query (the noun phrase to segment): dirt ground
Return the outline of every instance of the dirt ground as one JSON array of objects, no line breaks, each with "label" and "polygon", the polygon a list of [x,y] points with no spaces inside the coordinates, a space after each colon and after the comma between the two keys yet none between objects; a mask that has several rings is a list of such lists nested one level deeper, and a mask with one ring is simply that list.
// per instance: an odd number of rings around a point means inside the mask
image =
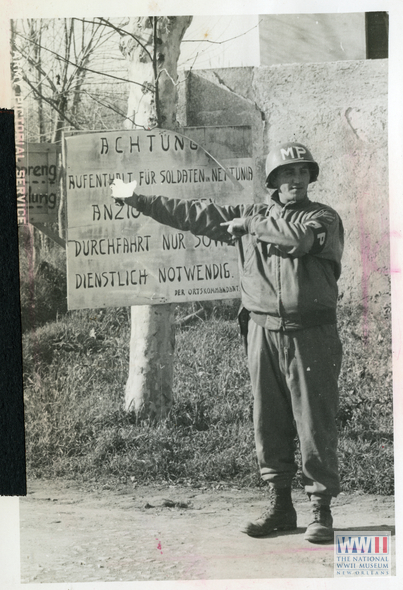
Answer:
[{"label": "dirt ground", "polygon": [[[304,541],[303,536],[310,519],[310,506],[303,492],[294,492],[295,505],[298,515],[298,530],[255,540],[240,532],[242,524],[260,514],[266,505],[267,491],[230,488],[221,485],[215,489],[172,486],[136,487],[126,484],[114,489],[86,490],[73,483],[36,481],[29,483],[27,496],[20,499],[21,545],[21,582],[26,583],[163,580],[283,578],[331,578],[334,574],[334,543],[315,545]],[[374,496],[358,494],[341,494],[333,504],[334,530],[392,531],[392,547],[394,547],[394,508],[393,497]]]}]

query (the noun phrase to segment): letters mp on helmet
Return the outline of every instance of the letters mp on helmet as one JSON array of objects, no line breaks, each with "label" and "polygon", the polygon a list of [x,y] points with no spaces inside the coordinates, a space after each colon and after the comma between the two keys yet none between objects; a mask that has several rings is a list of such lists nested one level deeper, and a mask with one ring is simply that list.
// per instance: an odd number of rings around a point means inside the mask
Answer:
[{"label": "letters mp on helmet", "polygon": [[266,186],[269,188],[276,188],[273,183],[274,177],[274,172],[280,167],[292,163],[309,163],[311,172],[310,177],[310,183],[317,180],[319,172],[319,166],[308,149],[303,145],[299,143],[287,143],[280,145],[270,151],[266,159]]}]

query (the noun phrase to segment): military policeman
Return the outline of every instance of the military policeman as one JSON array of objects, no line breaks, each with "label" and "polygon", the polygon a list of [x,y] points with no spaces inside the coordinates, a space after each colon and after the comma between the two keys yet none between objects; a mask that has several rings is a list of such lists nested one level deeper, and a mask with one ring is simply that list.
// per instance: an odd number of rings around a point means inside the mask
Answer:
[{"label": "military policeman", "polygon": [[247,342],[248,362],[254,400],[254,423],[256,450],[261,477],[269,482],[270,498],[267,510],[253,522],[248,522],[242,531],[253,537],[266,536],[276,530],[294,530],[297,525],[296,513],[292,503],[291,486],[297,467],[295,460],[295,441],[298,436],[302,463],[302,480],[312,505],[312,518],[304,537],[312,543],[333,540],[331,501],[340,491],[337,458],[337,438],[336,415],[338,407],[338,381],[342,352],[336,324],[337,282],[340,275],[343,246],[343,227],[340,216],[330,207],[308,199],[308,185],[318,179],[319,167],[308,148],[299,143],[292,142],[275,147],[268,155],[266,161],[266,186],[274,191],[268,204],[221,206],[210,203],[135,194],[120,200],[159,222],[181,230],[227,242],[237,238],[242,306],[239,319]]}]

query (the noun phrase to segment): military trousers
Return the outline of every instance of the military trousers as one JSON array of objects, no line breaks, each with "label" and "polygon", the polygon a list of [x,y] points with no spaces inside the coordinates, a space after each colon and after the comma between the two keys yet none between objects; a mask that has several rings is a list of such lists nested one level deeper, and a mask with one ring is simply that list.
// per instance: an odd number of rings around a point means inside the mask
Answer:
[{"label": "military trousers", "polygon": [[337,433],[336,416],[338,408],[338,379],[341,365],[342,349],[336,325],[332,324],[317,326],[288,332],[267,330],[250,319],[248,329],[248,361],[254,400],[254,424],[257,458],[262,478],[276,487],[288,487],[297,470],[295,458],[296,436],[299,440],[302,464],[302,481],[308,494],[336,496],[340,490],[337,455]]}]

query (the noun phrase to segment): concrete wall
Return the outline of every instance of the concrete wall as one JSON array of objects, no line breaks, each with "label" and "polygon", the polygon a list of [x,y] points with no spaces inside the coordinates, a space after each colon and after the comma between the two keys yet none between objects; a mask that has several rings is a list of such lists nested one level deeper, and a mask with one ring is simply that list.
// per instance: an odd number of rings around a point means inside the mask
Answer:
[{"label": "concrete wall", "polygon": [[263,201],[267,196],[264,181],[265,154],[277,144],[291,140],[300,141],[309,147],[320,165],[319,182],[310,185],[309,198],[332,205],[340,214],[345,225],[346,237],[343,274],[339,284],[342,300],[374,309],[388,303],[390,289],[389,254],[387,119],[387,60],[362,60],[325,63],[283,65],[255,68],[235,68],[187,73],[180,100],[179,119],[183,125],[251,125],[253,133],[253,152],[260,181],[256,187],[256,201]]}]

